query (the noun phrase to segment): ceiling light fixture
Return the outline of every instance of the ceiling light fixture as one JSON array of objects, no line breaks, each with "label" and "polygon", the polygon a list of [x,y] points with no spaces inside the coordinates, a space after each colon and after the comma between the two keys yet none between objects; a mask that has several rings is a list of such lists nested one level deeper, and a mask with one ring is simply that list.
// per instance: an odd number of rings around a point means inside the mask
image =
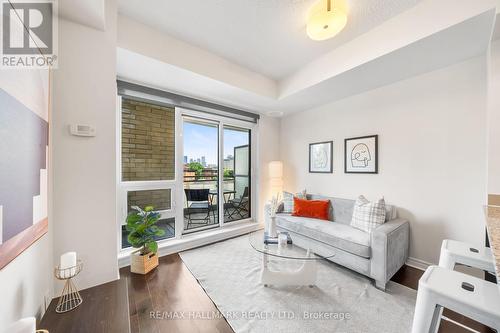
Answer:
[{"label": "ceiling light fixture", "polygon": [[328,39],[333,37],[343,30],[347,22],[347,16],[345,12],[337,7],[332,6],[332,0],[322,0],[311,9],[307,25],[307,35],[313,40],[320,41]]}]

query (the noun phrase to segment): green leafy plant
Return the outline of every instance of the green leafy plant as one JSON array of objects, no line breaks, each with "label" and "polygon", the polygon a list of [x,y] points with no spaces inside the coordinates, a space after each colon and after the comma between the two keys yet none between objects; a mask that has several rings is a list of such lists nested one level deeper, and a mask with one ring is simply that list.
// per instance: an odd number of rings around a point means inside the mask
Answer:
[{"label": "green leafy plant", "polygon": [[190,163],[189,163],[188,167],[190,171],[195,172],[196,176],[200,176],[201,175],[204,168],[202,164],[198,162],[192,162]]},{"label": "green leafy plant", "polygon": [[129,233],[127,239],[130,244],[135,248],[140,248],[141,256],[151,252],[156,253],[158,249],[158,245],[154,237],[160,237],[164,235],[165,231],[159,228],[156,224],[160,218],[160,213],[154,211],[154,206],[148,206],[143,209],[137,206],[132,206],[133,211],[128,215],[126,221],[126,229]]},{"label": "green leafy plant", "polygon": [[224,169],[224,170],[223,174],[224,178],[233,178],[234,176],[234,171],[230,169]]}]

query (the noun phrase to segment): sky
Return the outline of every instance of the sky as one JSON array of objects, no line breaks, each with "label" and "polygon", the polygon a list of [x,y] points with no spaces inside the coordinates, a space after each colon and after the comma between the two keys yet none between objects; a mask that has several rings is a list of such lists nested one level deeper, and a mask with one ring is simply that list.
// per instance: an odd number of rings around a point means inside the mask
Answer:
[{"label": "sky", "polygon": [[[209,126],[186,122],[185,121],[183,126],[184,148],[184,156],[188,156],[188,163],[191,158],[195,159],[205,156],[207,164],[217,164],[217,148],[218,132],[217,127],[213,127]],[[249,143],[248,132],[245,132],[224,128],[224,158],[234,154],[234,147],[239,146],[246,145]]]}]

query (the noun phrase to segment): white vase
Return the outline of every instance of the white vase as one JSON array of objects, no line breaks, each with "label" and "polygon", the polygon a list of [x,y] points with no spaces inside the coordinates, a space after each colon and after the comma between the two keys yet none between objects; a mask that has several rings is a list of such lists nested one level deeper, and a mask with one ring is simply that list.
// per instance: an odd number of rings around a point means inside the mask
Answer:
[{"label": "white vase", "polygon": [[268,230],[269,237],[275,237],[279,236],[277,234],[276,221],[276,217],[271,216],[273,217],[270,218],[270,222]]}]

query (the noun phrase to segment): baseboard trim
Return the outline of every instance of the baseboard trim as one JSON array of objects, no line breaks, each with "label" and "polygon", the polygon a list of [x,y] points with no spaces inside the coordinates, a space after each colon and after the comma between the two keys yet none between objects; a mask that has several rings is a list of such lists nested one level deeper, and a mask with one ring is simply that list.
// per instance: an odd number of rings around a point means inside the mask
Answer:
[{"label": "baseboard trim", "polygon": [[415,258],[411,257],[410,256],[406,262],[406,265],[424,271],[430,266],[434,264]]},{"label": "baseboard trim", "polygon": [[[232,225],[226,225],[222,228],[207,230],[189,234],[180,239],[173,239],[159,245],[158,254],[159,257],[206,245],[246,234],[263,228],[264,227],[256,222],[245,222]],[[128,249],[120,252],[118,258],[118,266],[121,268],[130,265],[130,253],[136,249]]]}]

